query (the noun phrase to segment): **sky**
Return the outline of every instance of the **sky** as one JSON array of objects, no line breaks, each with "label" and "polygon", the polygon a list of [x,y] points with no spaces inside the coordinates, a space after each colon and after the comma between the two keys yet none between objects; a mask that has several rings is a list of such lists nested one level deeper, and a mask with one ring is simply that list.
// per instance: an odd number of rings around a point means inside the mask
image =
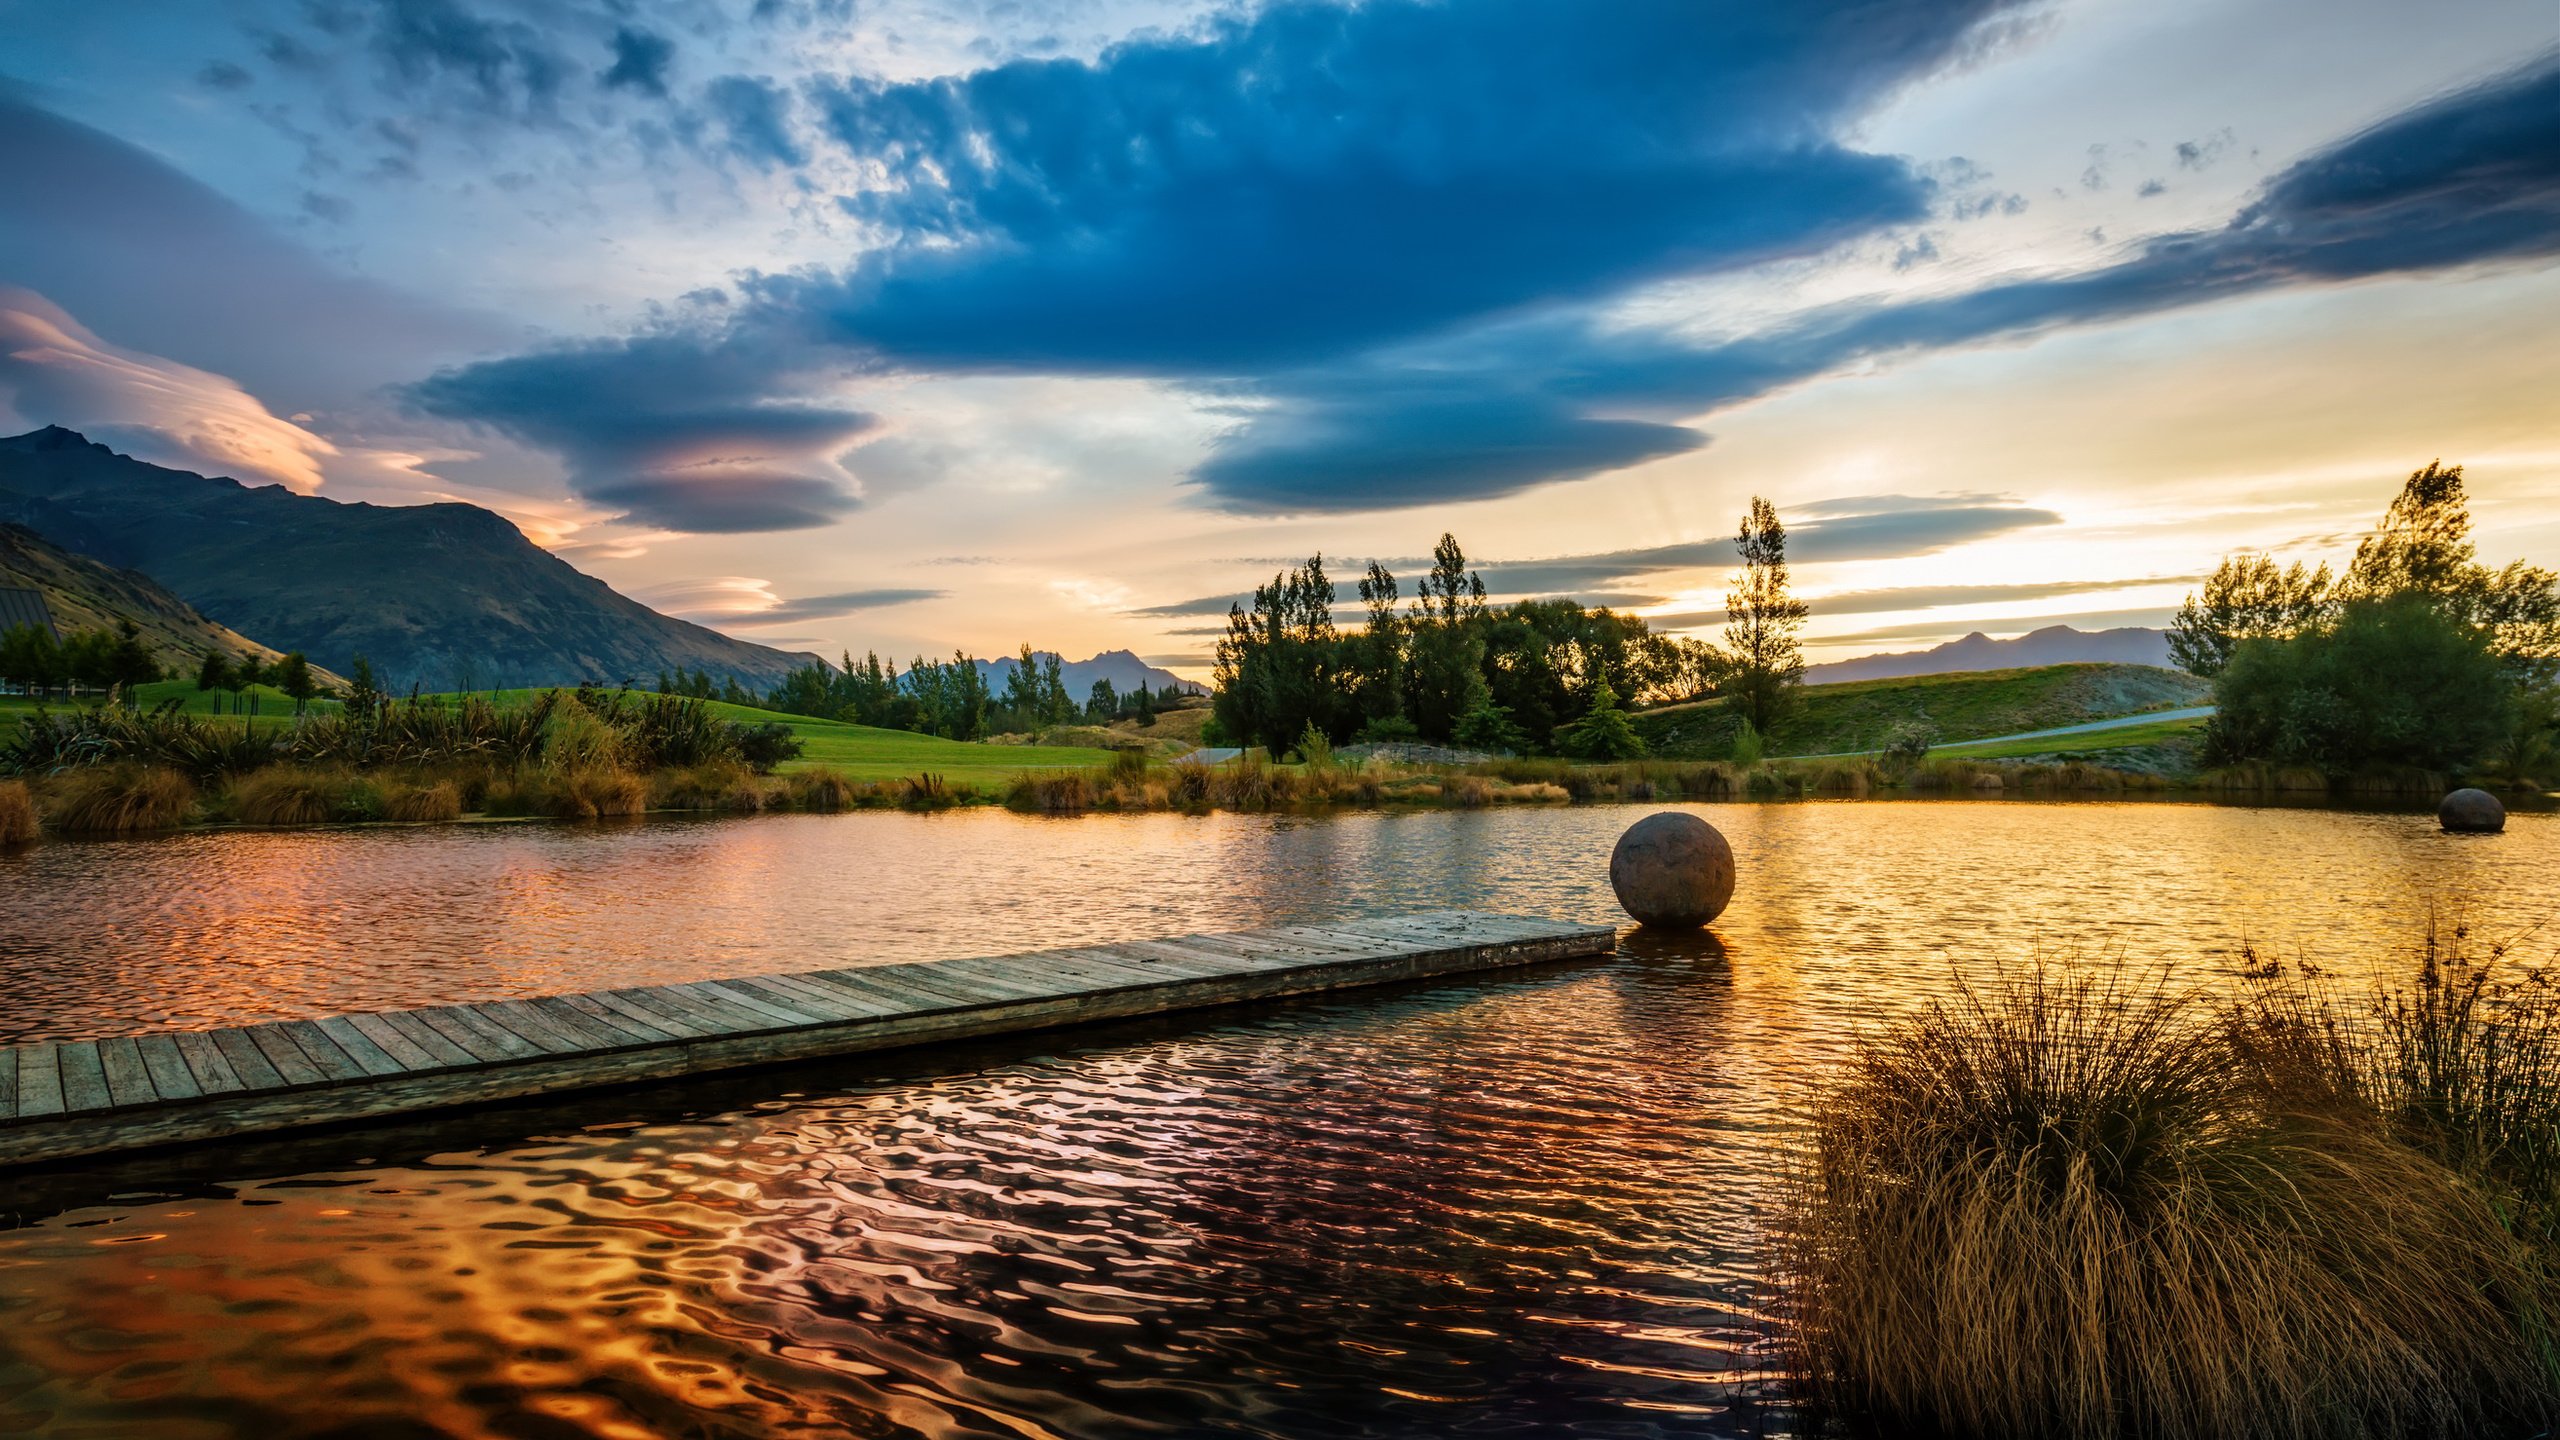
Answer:
[{"label": "sky", "polygon": [[666,611],[781,649],[909,655],[1123,648],[1200,679],[1229,601],[1316,551],[1346,582],[1374,558],[1411,579],[1451,531],[1500,598],[1569,594],[1712,640],[1747,500],[1766,494],[1786,519],[1815,662],[2047,625],[2157,625],[2227,551],[2338,559],[2412,469],[2464,464],[2484,559],[2554,558],[2560,537],[2560,7],[2551,0],[2054,0],[1375,0],[1242,4],[1128,0],[0,0],[0,428],[63,423],[143,459],[356,502],[484,504],[575,565]]}]

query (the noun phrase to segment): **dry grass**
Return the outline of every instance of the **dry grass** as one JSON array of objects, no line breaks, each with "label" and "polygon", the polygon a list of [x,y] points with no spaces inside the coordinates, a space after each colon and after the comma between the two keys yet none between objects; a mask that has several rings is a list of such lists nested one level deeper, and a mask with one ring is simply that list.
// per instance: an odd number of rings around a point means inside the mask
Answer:
[{"label": "dry grass", "polygon": [[19,780],[0,781],[0,846],[20,845],[34,840],[40,831],[32,794],[27,785]]},{"label": "dry grass", "polygon": [[749,767],[736,761],[714,761],[685,768],[658,772],[648,778],[649,806],[655,809],[755,813],[767,807],[766,787]]},{"label": "dry grass", "polygon": [[378,786],[344,769],[272,765],[233,780],[227,791],[228,807],[233,817],[245,823],[264,826],[290,826],[384,818],[383,796]]},{"label": "dry grass", "polygon": [[864,792],[840,772],[822,767],[792,773],[784,780],[783,799],[794,809],[815,812],[834,812],[853,808],[863,802]]},{"label": "dry grass", "polygon": [[648,808],[649,783],[641,777],[622,770],[593,766],[553,773],[541,797],[542,812],[561,819],[590,819],[639,815]]},{"label": "dry grass", "polygon": [[447,822],[458,819],[464,810],[463,785],[451,779],[413,781],[402,779],[384,781],[382,807],[383,819],[407,823]]},{"label": "dry grass", "polygon": [[193,783],[176,770],[127,764],[112,764],[75,769],[58,778],[46,790],[43,816],[46,827],[62,832],[78,834],[117,834],[172,829],[186,822],[197,798]]},{"label": "dry grass", "polygon": [[2546,1271],[2479,1189],[2456,1170],[2306,1087],[2271,1087],[2246,1063],[2222,1013],[2103,981],[2049,982],[2040,976],[1936,1005],[1867,1043],[1817,1106],[1812,1145],[1793,1174],[1779,1230],[1784,1317],[1797,1369],[1820,1400],[1884,1428],[2002,1437],[2281,1437],[2285,1440],[2524,1433],[2552,1416],[2555,1375],[2541,1316],[2555,1297]]}]

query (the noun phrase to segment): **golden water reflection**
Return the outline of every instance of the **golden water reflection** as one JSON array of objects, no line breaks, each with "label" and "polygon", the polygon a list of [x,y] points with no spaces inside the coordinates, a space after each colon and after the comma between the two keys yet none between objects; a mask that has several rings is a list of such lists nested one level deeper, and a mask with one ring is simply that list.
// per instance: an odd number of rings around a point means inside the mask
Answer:
[{"label": "golden water reflection", "polygon": [[[2560,829],[2532,815],[2492,842],[2444,838],[2419,817],[2154,805],[1709,807],[1742,859],[1737,904],[1710,937],[1630,936],[1622,959],[1469,982],[612,1094],[102,1176],[72,1207],[0,1232],[0,1433],[165,1437],[1742,1435],[1790,1431],[1762,1378],[1756,1218],[1774,1138],[1791,1124],[1806,1076],[1860,1024],[1944,990],[1953,968],[2040,953],[2057,965],[2161,962],[2200,985],[2228,984],[2238,946],[2311,951],[2351,979],[2397,963],[2430,903],[2501,934],[2538,922],[2560,864]],[[1606,919],[1605,848],[1637,810],[1303,818],[1137,817],[1058,824],[1003,815],[795,817],[727,824],[186,837],[142,846],[38,847],[0,876],[0,1010],[30,1032],[94,1033],[168,1014],[196,1021],[948,953],[1453,903]]]}]

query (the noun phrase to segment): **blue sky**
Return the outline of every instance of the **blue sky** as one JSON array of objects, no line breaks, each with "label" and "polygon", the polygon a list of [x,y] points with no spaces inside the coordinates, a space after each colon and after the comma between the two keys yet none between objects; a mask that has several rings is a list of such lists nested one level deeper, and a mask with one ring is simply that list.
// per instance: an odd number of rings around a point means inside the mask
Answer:
[{"label": "blue sky", "polygon": [[1819,659],[2043,623],[2152,623],[2228,548],[2330,555],[2427,459],[2467,463],[2488,552],[2549,556],[2560,518],[2560,11],[2529,4],[2004,3],[1463,0],[1231,5],[813,0],[110,0],[71,6],[1,2],[0,421],[72,424],[146,457],[352,499],[486,503],[620,589],[754,640],[829,651],[1127,647],[1197,674],[1222,600],[1304,553],[1406,561],[1454,529],[1502,594],[1576,593],[1712,631],[1741,505],[1762,492],[1794,523]]}]

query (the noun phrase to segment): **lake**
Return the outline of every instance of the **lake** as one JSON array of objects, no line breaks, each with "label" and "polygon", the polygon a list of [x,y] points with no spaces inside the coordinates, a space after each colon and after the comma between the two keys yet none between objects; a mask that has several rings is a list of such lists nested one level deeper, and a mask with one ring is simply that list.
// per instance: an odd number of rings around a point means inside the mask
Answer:
[{"label": "lake", "polygon": [[[1,1183],[0,1431],[128,1436],[1067,1436],[1746,1435],[1794,1429],[1766,1376],[1757,1214],[1807,1081],[1862,1027],[2000,967],[2165,966],[2180,984],[2227,989],[2250,954],[2314,958],[2343,985],[2402,974],[2428,913],[2506,937],[2543,923],[2560,869],[2560,823],[2522,813],[2502,837],[2449,838],[2421,813],[2011,800],[1693,806],[1734,840],[1741,883],[1711,936],[1631,939],[1619,960],[653,1087]],[[43,845],[0,856],[0,1042],[71,1037],[1460,906],[1609,921],[1608,845],[1650,806],[1328,815],[1028,818],[999,811],[253,833]]]}]

